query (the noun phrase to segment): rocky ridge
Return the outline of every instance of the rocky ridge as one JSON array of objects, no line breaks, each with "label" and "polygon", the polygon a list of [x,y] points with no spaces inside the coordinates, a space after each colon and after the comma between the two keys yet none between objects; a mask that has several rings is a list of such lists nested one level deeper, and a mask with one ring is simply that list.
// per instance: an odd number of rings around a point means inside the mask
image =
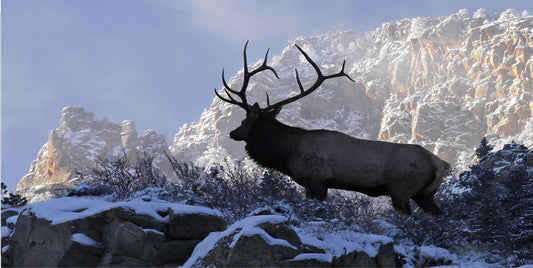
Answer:
[{"label": "rocky ridge", "polygon": [[99,266],[116,267],[133,266],[146,267],[177,266],[192,267],[217,266],[338,267],[395,267],[405,262],[443,264],[450,264],[454,256],[444,249],[428,251],[428,247],[412,247],[413,254],[406,256],[403,247],[398,254],[393,239],[385,236],[352,232],[352,239],[337,238],[331,241],[322,241],[298,227],[286,217],[265,210],[227,226],[217,212],[209,208],[172,203],[156,199],[142,198],[119,202],[110,202],[100,199],[84,197],[68,197],[34,203],[19,209],[2,208],[2,265],[8,267],[31,266]]},{"label": "rocky ridge", "polygon": [[[420,144],[456,166],[466,167],[473,156],[473,150],[484,135],[496,146],[516,140],[530,147],[533,140],[532,98],[533,84],[533,16],[510,9],[492,19],[485,10],[481,9],[472,14],[464,9],[447,17],[406,19],[383,24],[381,28],[358,36],[352,31],[334,33],[292,40],[279,56],[274,56],[270,65],[281,75],[279,80],[269,73],[257,75],[249,85],[249,102],[265,105],[265,92],[275,101],[297,94],[298,88],[295,81],[293,68],[298,68],[303,85],[314,82],[314,70],[292,45],[298,43],[319,65],[325,74],[338,71],[343,60],[346,60],[346,70],[356,83],[341,78],[326,81],[316,92],[283,108],[278,118],[284,123],[309,129],[323,128],[337,130],[359,138]],[[170,149],[178,158],[192,160],[228,154],[239,159],[244,156],[243,144],[230,140],[228,134],[244,117],[243,110],[215,98],[211,107],[202,114],[199,122],[183,126],[177,134]],[[230,87],[238,87],[242,82],[242,70],[229,80]]]},{"label": "rocky ridge", "polygon": [[74,184],[79,181],[80,174],[86,173],[88,167],[92,166],[98,157],[106,157],[122,153],[122,148],[130,156],[142,151],[155,155],[154,164],[171,180],[175,177],[172,167],[165,154],[169,153],[168,146],[163,135],[158,134],[152,130],[147,130],[142,137],[138,135],[134,122],[130,120],[123,121],[122,126],[111,122],[106,118],[95,121],[93,113],[86,112],[84,108],[78,107],[66,107],[62,110],[59,128],[50,132],[48,141],[40,150],[36,159],[32,163],[28,174],[23,177],[17,186],[17,193],[27,197],[30,203],[55,197],[54,189],[76,185]]},{"label": "rocky ridge", "polygon": [[113,203],[95,199],[71,198],[60,198],[32,204],[19,213],[9,213],[15,210],[6,210],[1,213],[8,218],[2,228],[2,266],[27,267],[49,267],[66,266],[70,267],[89,266],[113,266],[117,267],[132,266],[144,267],[170,265],[181,265],[188,259],[197,244],[211,232],[225,230],[226,224],[212,209],[140,199],[124,202]]}]

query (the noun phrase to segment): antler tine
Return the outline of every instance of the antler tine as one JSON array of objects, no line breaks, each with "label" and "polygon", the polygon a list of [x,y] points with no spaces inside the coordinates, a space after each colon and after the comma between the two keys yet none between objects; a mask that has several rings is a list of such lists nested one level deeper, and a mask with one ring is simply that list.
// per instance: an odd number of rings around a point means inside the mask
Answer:
[{"label": "antler tine", "polygon": [[245,107],[239,102],[235,100],[228,93],[226,89],[225,91],[227,95],[228,95],[230,99],[228,99],[222,96],[218,93],[216,88],[215,87],[214,91],[217,97],[218,97],[222,100],[229,103],[237,105],[243,108]]},{"label": "antler tine", "polygon": [[317,79],[313,85],[309,89],[305,90],[301,82],[297,69],[295,67],[296,78],[300,91],[301,92],[297,95],[281,101],[272,105],[269,104],[269,106],[262,110],[271,111],[281,108],[282,106],[295,101],[306,96],[315,90],[326,80],[332,78],[344,76],[350,80],[355,81],[344,72],[345,66],[345,60],[343,63],[341,70],[337,73],[329,75],[324,76],[321,71],[319,67],[301,47],[296,44],[295,45],[300,52],[301,52],[308,62],[315,70],[317,74]]},{"label": "antler tine", "polygon": [[276,78],[280,79],[276,71],[272,67],[267,65],[267,61],[269,50],[269,48],[268,48],[264,58],[264,60],[261,66],[249,73],[250,77],[251,76],[257,73],[265,70],[269,70],[273,72],[273,73],[276,77]]},{"label": "antler tine", "polygon": [[303,54],[306,59],[313,67],[317,73],[319,77],[321,77],[323,76],[321,71],[317,64],[313,61],[310,57],[301,47],[296,44],[295,45],[299,51]]},{"label": "antler tine", "polygon": [[[226,82],[223,68],[222,73],[222,80],[224,87],[225,94],[229,97],[223,97],[215,90],[216,95],[222,100],[226,102],[240,106],[248,112],[250,111],[251,107],[247,102],[246,95],[246,90],[248,86],[250,78],[254,75],[260,72],[265,70],[269,70],[273,72],[275,76],[279,79],[279,77],[277,73],[272,67],[267,65],[267,61],[269,49],[267,51],[263,63],[257,68],[249,72],[247,61],[247,56],[246,51],[249,40],[245,44],[243,51],[243,56],[244,66],[243,68],[244,72],[244,76],[243,83],[239,91],[232,89]],[[242,101],[237,101],[231,94],[238,96]]]},{"label": "antler tine", "polygon": [[338,73],[341,74],[349,79],[350,81],[355,82],[349,75],[344,72],[345,66],[345,60],[343,60],[342,68],[340,72]]},{"label": "antler tine", "polygon": [[234,90],[231,88],[230,88],[225,79],[224,70],[224,69],[223,67],[222,74],[222,80],[224,87],[224,88],[228,90],[234,94],[238,95],[239,93],[239,92]]},{"label": "antler tine", "polygon": [[299,76],[299,75],[296,67],[295,69],[296,77],[299,88],[301,93],[303,93],[305,91],[302,84],[300,79]]},{"label": "antler tine", "polygon": [[248,73],[248,69],[247,58],[246,52],[247,46],[249,42],[249,40],[247,40],[244,47],[243,51],[244,67],[245,78]]}]

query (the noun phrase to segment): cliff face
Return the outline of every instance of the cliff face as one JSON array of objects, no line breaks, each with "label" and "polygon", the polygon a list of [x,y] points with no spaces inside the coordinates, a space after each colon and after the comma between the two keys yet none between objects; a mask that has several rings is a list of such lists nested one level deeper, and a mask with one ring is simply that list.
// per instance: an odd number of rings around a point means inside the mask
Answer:
[{"label": "cliff face", "polygon": [[[319,64],[324,74],[338,72],[343,61],[346,60],[346,69],[356,84],[341,78],[326,81],[317,91],[302,99],[283,108],[278,118],[286,124],[312,129],[321,128],[339,130],[355,137],[395,142],[420,144],[455,165],[467,165],[482,137],[487,136],[491,143],[497,146],[514,139],[530,146],[533,141],[532,100],[533,84],[533,16],[509,10],[491,19],[485,10],[479,10],[473,14],[463,10],[444,18],[413,18],[384,24],[374,31],[358,36],[350,31],[296,39],[278,56],[274,57],[270,65],[276,69],[281,79],[276,79],[272,74],[260,74],[253,78],[248,88],[249,102],[265,105],[265,92],[275,101],[298,93],[293,68],[297,67],[304,86],[315,81],[314,72],[292,44],[297,43]],[[244,116],[242,109],[234,107],[215,98],[210,109],[203,113],[199,122],[183,126],[175,137],[171,150],[177,156],[186,159],[203,159],[207,156],[218,156],[226,154],[242,158],[244,144],[230,140],[228,133],[239,125]],[[243,75],[242,71],[229,80],[230,87],[240,87]]]},{"label": "cliff face", "polygon": [[44,144],[38,154],[37,159],[33,161],[28,174],[22,178],[17,187],[17,192],[29,198],[30,203],[55,196],[54,189],[60,187],[67,187],[75,184],[80,173],[87,173],[87,168],[92,166],[98,157],[107,157],[118,154],[123,147],[130,155],[139,150],[145,150],[156,155],[155,163],[169,178],[173,179],[173,173],[164,152],[168,152],[168,147],[163,136],[158,134],[151,130],[147,130],[143,136],[139,138],[133,121],[124,121],[122,126],[110,122],[105,118],[101,120],[95,120],[93,114],[85,111],[82,107],[66,107],[62,111],[59,129],[51,130],[48,142]]}]

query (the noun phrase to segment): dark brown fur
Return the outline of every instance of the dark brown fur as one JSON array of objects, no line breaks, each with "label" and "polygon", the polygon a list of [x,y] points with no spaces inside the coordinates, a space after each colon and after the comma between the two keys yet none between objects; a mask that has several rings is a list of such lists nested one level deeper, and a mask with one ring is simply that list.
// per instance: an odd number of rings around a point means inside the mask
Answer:
[{"label": "dark brown fur", "polygon": [[439,159],[430,152],[417,145],[401,144],[357,139],[336,131],[322,130],[307,130],[285,125],[275,119],[276,112],[267,113],[255,110],[243,121],[242,125],[230,133],[231,139],[245,141],[247,154],[261,166],[276,169],[288,175],[307,190],[307,196],[323,200],[327,197],[327,189],[332,188],[356,191],[372,196],[391,195],[394,208],[407,214],[411,213],[409,199],[413,199],[423,210],[436,216],[442,212],[435,203],[433,197],[444,176],[444,171],[450,167],[448,163]]},{"label": "dark brown fur", "polygon": [[339,132],[326,130],[309,130],[288,126],[277,121],[276,117],[283,106],[306,96],[318,88],[325,80],[337,77],[346,77],[353,81],[344,71],[344,62],[340,72],[329,75],[323,75],[318,66],[300,47],[295,45],[317,72],[317,80],[308,89],[304,89],[296,71],[296,77],[300,91],[297,95],[270,105],[267,94],[268,107],[262,108],[256,103],[252,106],[247,103],[246,91],[250,78],[257,73],[268,70],[278,77],[274,69],[266,64],[268,52],[262,65],[253,71],[248,70],[245,45],[244,52],[244,79],[240,90],[231,89],[227,84],[222,73],[222,80],[224,84],[224,91],[227,97],[223,97],[215,89],[215,93],[221,100],[238,106],[246,110],[246,116],[241,125],[229,134],[232,139],[246,142],[246,150],[249,156],[262,166],[279,170],[289,176],[296,182],[306,188],[307,196],[321,200],[327,199],[327,188],[334,188],[360,192],[372,196],[391,195],[393,207],[397,210],[411,214],[409,199],[413,200],[426,212],[437,215],[442,213],[434,201],[434,194],[442,182],[446,170],[450,168],[449,164],[420,146],[358,139]]}]

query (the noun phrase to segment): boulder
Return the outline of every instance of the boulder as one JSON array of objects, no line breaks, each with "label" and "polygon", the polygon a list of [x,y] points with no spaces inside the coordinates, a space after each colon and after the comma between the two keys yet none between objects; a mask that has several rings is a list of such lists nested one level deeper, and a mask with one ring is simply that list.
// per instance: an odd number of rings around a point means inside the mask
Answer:
[{"label": "boulder", "polygon": [[[211,232],[225,230],[226,224],[220,217],[209,213],[210,209],[162,202],[129,201],[118,204],[104,201],[89,200],[73,197],[46,201],[41,204],[29,204],[18,218],[12,236],[7,239],[8,247],[2,255],[3,264],[10,266],[50,266],[121,266],[180,266],[188,260],[197,244]],[[79,209],[85,204],[89,204],[88,208]]]},{"label": "boulder", "polygon": [[224,220],[217,216],[204,214],[185,213],[181,214],[176,214],[170,211],[169,218],[169,234],[172,239],[180,240],[199,239],[205,238],[210,232],[217,231],[221,231],[226,228],[226,224]]},{"label": "boulder", "polygon": [[1,226],[6,226],[8,225],[7,221],[10,217],[18,215],[20,213],[16,210],[10,209],[3,209],[1,213]]},{"label": "boulder", "polygon": [[[218,267],[231,266],[245,266],[249,267],[268,266],[285,266],[289,265],[289,260],[304,252],[304,245],[296,233],[288,224],[288,219],[282,216],[272,215],[261,215],[247,218],[234,224],[227,229],[208,241],[202,242],[201,247],[211,248],[208,253],[202,256],[194,256],[184,265],[214,266]],[[316,253],[324,253],[322,249]]]},{"label": "boulder", "polygon": [[73,243],[71,238],[72,234],[70,223],[65,223],[53,225],[49,221],[29,215],[20,215],[17,221],[14,233],[9,243],[10,259],[13,266],[18,267],[18,266],[27,267],[47,266],[52,267],[58,265],[66,253],[71,247]]},{"label": "boulder", "polygon": [[300,252],[297,247],[292,246],[288,243],[284,245],[282,244],[270,244],[263,235],[255,234],[256,235],[246,236],[241,235],[231,249],[224,266],[241,266],[243,265],[249,267],[267,267],[280,266],[285,261],[293,258],[299,254]]},{"label": "boulder", "polygon": [[[324,249],[316,245],[310,245],[303,243],[299,235],[289,223],[287,218],[275,215],[262,215],[246,218],[228,227],[224,232],[215,233],[197,246],[203,250],[197,250],[184,266],[212,266],[219,267],[234,266],[257,267],[330,267],[341,266],[364,267],[396,267],[396,254],[392,240],[377,240],[371,245],[363,241],[360,250],[354,250],[340,256],[334,256],[331,252],[327,253]],[[352,243],[360,243],[356,241]]]},{"label": "boulder", "polygon": [[332,261],[332,266],[345,267],[379,267],[375,259],[370,257],[366,252],[362,251],[353,251],[339,257],[334,257]]}]

